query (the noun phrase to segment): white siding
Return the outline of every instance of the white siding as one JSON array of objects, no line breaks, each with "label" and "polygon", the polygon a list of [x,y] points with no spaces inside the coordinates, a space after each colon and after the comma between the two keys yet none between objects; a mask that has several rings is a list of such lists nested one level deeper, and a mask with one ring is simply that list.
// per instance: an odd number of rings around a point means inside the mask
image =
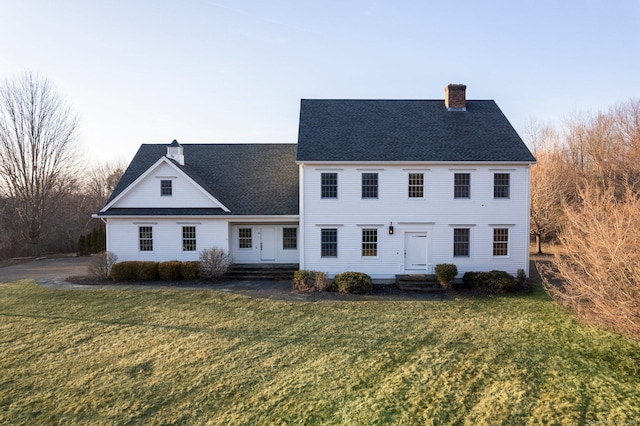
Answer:
[{"label": "white siding", "polygon": [[[174,168],[166,163],[161,163],[157,168],[150,173],[133,187],[131,191],[123,195],[112,207],[123,208],[137,208],[141,207],[154,208],[178,208],[187,206],[193,208],[209,208],[220,207],[220,205],[213,202],[211,198],[204,193],[201,188],[191,182]],[[172,180],[172,196],[161,196],[160,189],[160,184],[161,180]]]},{"label": "white siding", "polygon": [[[404,271],[404,233],[409,232],[428,232],[428,273],[438,263],[455,263],[461,276],[464,272],[497,269],[504,270],[515,275],[518,269],[528,270],[529,212],[529,165],[496,165],[478,164],[466,166],[454,165],[350,165],[330,166],[306,164],[300,167],[301,178],[301,223],[304,245],[302,268],[327,272],[331,275],[346,271],[360,271],[379,279],[388,279]],[[320,258],[320,234],[322,228],[338,228],[338,258]],[[470,257],[453,257],[453,231],[455,227],[470,228]],[[361,231],[363,227],[378,229],[378,257],[370,258],[361,256]],[[502,258],[493,257],[493,227],[509,227],[509,256]],[[338,199],[320,199],[320,176],[322,172],[338,172]],[[361,199],[361,176],[363,172],[377,172],[379,176],[379,199]],[[471,173],[471,195],[469,199],[454,199],[453,192],[454,173]],[[510,199],[493,199],[493,174],[497,173],[510,173]],[[425,173],[425,198],[416,199],[408,197],[408,173]],[[393,222],[394,234],[389,236],[388,229]]]},{"label": "white siding", "polygon": [[[114,253],[118,256],[118,261],[136,260],[141,261],[145,260],[156,261],[178,260],[183,261],[198,260],[200,250],[212,247],[219,247],[229,251],[228,234],[228,221],[204,218],[200,219],[167,218],[129,219],[118,219],[110,218],[107,223],[107,250]],[[182,230],[182,226],[196,226],[196,251],[182,251]],[[139,226],[151,226],[153,230],[153,251],[139,251]]]}]

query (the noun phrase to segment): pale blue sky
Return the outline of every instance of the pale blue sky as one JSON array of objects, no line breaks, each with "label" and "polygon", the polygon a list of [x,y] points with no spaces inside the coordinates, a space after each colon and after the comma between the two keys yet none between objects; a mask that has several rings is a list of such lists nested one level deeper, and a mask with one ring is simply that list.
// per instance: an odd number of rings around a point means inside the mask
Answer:
[{"label": "pale blue sky", "polygon": [[300,98],[414,99],[442,99],[447,83],[465,83],[468,99],[494,99],[522,136],[529,120],[559,121],[576,111],[593,112],[640,95],[640,0],[446,1],[282,0],[278,1],[224,0],[174,1],[96,0],[0,0],[0,79],[30,70],[50,79],[81,119],[80,135],[89,158],[101,160],[122,159],[129,161],[141,143],[170,143],[174,138],[183,143],[228,142],[296,142]]}]

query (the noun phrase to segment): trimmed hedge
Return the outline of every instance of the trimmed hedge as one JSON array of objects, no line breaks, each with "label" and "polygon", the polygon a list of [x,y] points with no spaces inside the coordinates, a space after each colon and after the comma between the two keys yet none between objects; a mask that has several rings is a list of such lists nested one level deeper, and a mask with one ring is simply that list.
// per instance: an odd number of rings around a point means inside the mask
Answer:
[{"label": "trimmed hedge", "polygon": [[129,281],[135,279],[135,269],[138,262],[130,261],[122,261],[114,264],[111,269],[110,275],[113,281]]},{"label": "trimmed hedge", "polygon": [[139,262],[135,262],[134,269],[134,279],[141,281],[154,281],[158,279],[158,263],[151,261],[141,261]]},{"label": "trimmed hedge", "polygon": [[435,266],[435,272],[436,276],[442,287],[450,291],[452,288],[453,281],[458,272],[457,268],[455,264],[439,264]]},{"label": "trimmed hedge", "polygon": [[493,270],[488,272],[466,272],[463,277],[463,282],[467,288],[478,290],[490,294],[502,294],[508,292],[515,292],[517,289],[517,283],[514,276],[504,271]]},{"label": "trimmed hedge", "polygon": [[166,281],[178,281],[182,279],[181,268],[181,262],[176,260],[171,261],[160,262],[158,265],[158,272],[161,280]]},{"label": "trimmed hedge", "polygon": [[343,272],[345,273],[337,274],[334,278],[334,283],[337,287],[340,293],[358,294],[368,294],[372,292],[373,288],[371,277],[366,274],[358,272]]},{"label": "trimmed hedge", "polygon": [[183,279],[188,280],[194,280],[200,278],[201,265],[199,261],[186,261],[181,263],[181,267],[180,269]]}]

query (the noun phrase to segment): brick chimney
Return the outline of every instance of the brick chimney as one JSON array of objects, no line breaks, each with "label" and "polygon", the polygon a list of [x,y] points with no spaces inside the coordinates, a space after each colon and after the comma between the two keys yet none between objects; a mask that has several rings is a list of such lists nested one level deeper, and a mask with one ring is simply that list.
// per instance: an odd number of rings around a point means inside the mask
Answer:
[{"label": "brick chimney", "polygon": [[174,160],[180,164],[180,165],[184,165],[184,160],[183,147],[179,144],[177,140],[174,140],[171,144],[167,146],[167,153],[166,157]]},{"label": "brick chimney", "polygon": [[460,84],[450,84],[445,87],[445,105],[449,111],[466,111],[466,85]]}]

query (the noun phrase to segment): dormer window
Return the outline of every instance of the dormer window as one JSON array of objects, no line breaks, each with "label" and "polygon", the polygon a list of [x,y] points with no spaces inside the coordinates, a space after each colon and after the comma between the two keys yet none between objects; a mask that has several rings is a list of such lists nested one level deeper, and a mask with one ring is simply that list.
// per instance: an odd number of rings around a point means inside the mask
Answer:
[{"label": "dormer window", "polygon": [[161,196],[172,196],[172,181],[170,180],[162,180],[160,181],[161,185]]}]

